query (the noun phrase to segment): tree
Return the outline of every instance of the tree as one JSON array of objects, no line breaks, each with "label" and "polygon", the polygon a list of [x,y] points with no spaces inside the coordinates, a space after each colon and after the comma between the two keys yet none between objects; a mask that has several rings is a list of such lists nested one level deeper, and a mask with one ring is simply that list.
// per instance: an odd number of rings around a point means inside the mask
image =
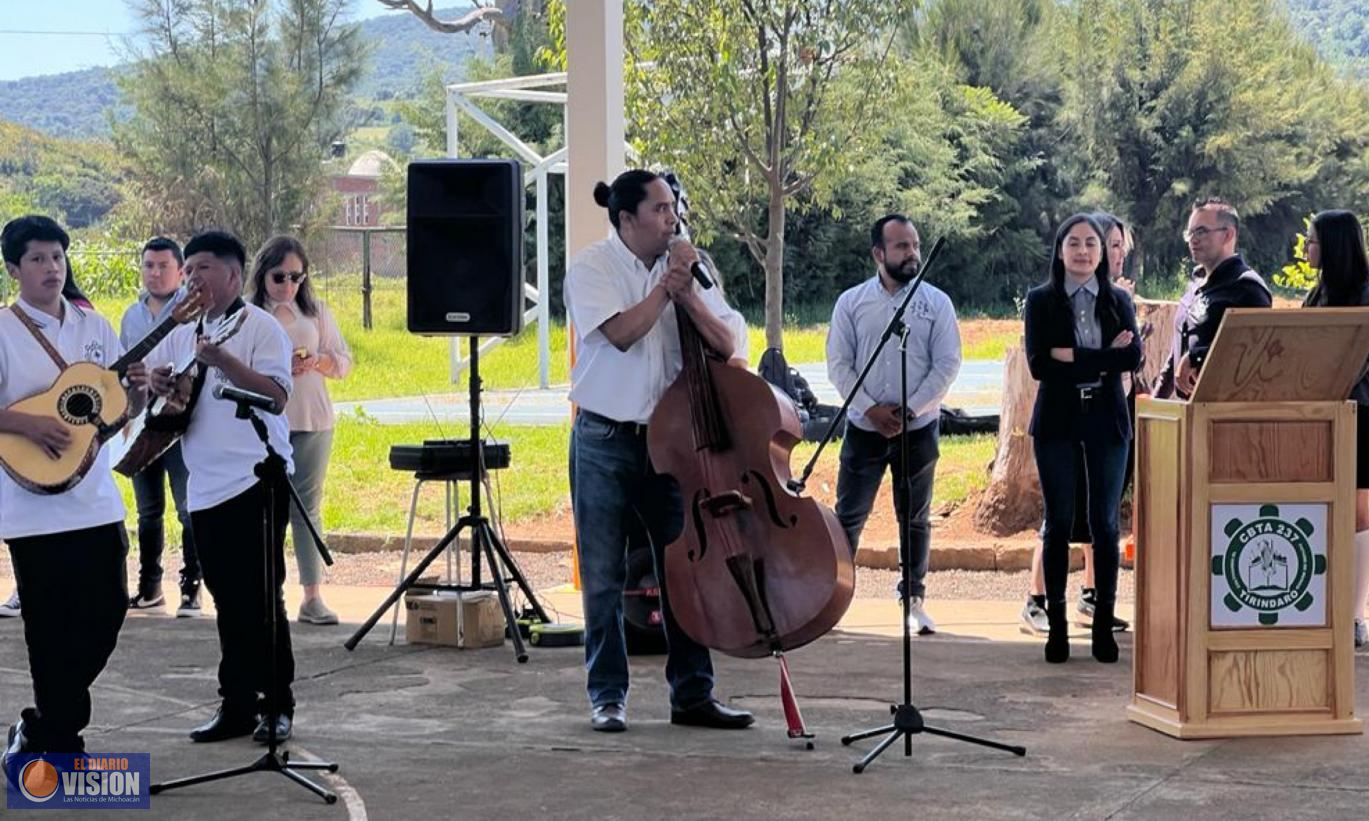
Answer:
[{"label": "tree", "polygon": [[[628,27],[631,62],[627,99],[635,144],[642,156],[681,171],[692,190],[708,192],[691,203],[702,218],[703,237],[717,231],[740,240],[764,271],[767,346],[782,348],[785,233],[789,207],[800,202],[820,209],[829,207],[835,190],[868,148],[878,142],[885,97],[895,85],[896,74],[886,61],[895,28],[895,4],[870,0],[659,0],[634,8],[641,25]],[[755,220],[757,202],[764,204],[764,221]]]},{"label": "tree", "polygon": [[463,33],[468,32],[484,24],[507,25],[512,15],[509,7],[515,8],[520,5],[520,0],[503,0],[495,4],[475,2],[473,7],[458,18],[442,20],[434,9],[432,0],[377,0],[381,5],[394,10],[408,11],[417,17],[433,30],[442,33]]},{"label": "tree", "polygon": [[1363,162],[1367,123],[1364,91],[1339,78],[1292,29],[1281,8],[1272,0],[1232,4],[1219,0],[1083,0],[1072,11],[1060,43],[1066,68],[1064,123],[1082,139],[1079,176],[1094,183],[1099,201],[1111,200],[1136,229],[1138,268],[1169,275],[1178,271],[1187,252],[1180,235],[1193,199],[1218,194],[1235,203],[1243,215],[1242,247],[1266,273],[1281,265],[1304,213],[1364,189]]},{"label": "tree", "polygon": [[349,90],[358,77],[365,54],[354,27],[345,21],[348,0],[268,0],[228,4],[213,0],[133,0],[138,28],[138,61],[119,82],[133,115],[115,128],[115,142],[130,160],[139,197],[157,205],[152,229],[187,234],[209,225],[230,226],[252,245],[273,234],[308,222],[323,189],[325,148],[340,135],[339,118]]}]

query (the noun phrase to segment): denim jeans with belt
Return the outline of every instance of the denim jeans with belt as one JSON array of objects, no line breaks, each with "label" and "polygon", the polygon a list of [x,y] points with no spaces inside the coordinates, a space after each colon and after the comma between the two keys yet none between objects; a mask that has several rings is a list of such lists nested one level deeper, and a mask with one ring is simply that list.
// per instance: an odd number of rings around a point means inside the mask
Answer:
[{"label": "denim jeans with belt", "polygon": [[629,683],[629,670],[623,623],[623,594],[626,581],[626,555],[633,516],[645,525],[651,543],[657,578],[662,580],[662,609],[668,648],[666,676],[671,688],[671,704],[674,709],[688,709],[711,699],[714,679],[709,652],[682,631],[672,615],[664,582],[664,548],[680,534],[684,521],[677,483],[656,473],[648,458],[645,426],[617,422],[581,409],[572,428],[569,466],[585,620],[585,638],[588,694],[592,706],[626,702]]},{"label": "denim jeans with belt", "polygon": [[909,555],[903,558],[908,563],[912,596],[924,597],[930,550],[930,507],[936,463],[939,457],[939,428],[937,422],[907,432],[909,478],[905,485],[903,478],[900,438],[896,436],[892,438],[848,424],[843,437],[837,487],[837,500],[835,512],[845,531],[852,551],[856,551],[861,533],[871,511],[886,470],[892,473],[894,486],[893,499],[900,530],[907,529]]},{"label": "denim jeans with belt", "polygon": [[[1115,603],[1118,563],[1119,510],[1129,453],[1129,442],[1090,415],[1084,417],[1077,437],[1065,439],[1033,439],[1033,446],[1042,489],[1045,512],[1043,531],[1043,571],[1048,601],[1063,602],[1068,575],[1070,538],[1075,518],[1077,484],[1086,482],[1089,529],[1092,535],[1092,551],[1095,583],[1098,603]],[[1081,477],[1076,458],[1081,450],[1085,469]]]}]

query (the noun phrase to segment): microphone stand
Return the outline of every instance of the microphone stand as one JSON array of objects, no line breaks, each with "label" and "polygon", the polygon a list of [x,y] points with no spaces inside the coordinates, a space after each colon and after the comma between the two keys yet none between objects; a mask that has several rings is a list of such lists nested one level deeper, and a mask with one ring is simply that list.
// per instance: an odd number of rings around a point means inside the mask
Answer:
[{"label": "microphone stand", "polygon": [[[909,472],[908,413],[906,407],[900,417],[899,454],[902,478],[895,492],[903,494],[905,514],[899,536],[903,633],[902,638],[902,702],[890,706],[893,723],[843,736],[840,741],[845,747],[856,741],[880,735],[886,736],[861,760],[853,766],[853,773],[860,774],[876,758],[900,738],[904,739],[905,756],[912,757],[912,735],[925,733],[1010,752],[1021,757],[1026,754],[1025,747],[1006,744],[927,725],[921,713],[912,701],[912,681],[911,632],[909,624],[911,581],[911,484]],[[894,335],[900,338],[901,396],[907,398],[907,354],[908,328],[902,318],[944,243],[944,237],[935,243],[916,276],[911,281],[906,295],[881,335],[879,342],[861,371],[800,477],[789,482],[789,488],[795,492],[802,492],[823,450],[830,442],[840,421],[845,417],[859,388],[863,385],[885,346]]]},{"label": "microphone stand", "polygon": [[254,472],[264,488],[266,503],[262,515],[262,533],[266,611],[264,615],[269,633],[269,682],[266,689],[268,738],[267,752],[248,765],[151,785],[150,793],[155,795],[170,790],[257,772],[276,772],[299,784],[333,805],[338,799],[337,795],[303,776],[297,770],[324,770],[331,773],[339,771],[337,763],[321,761],[290,761],[289,751],[278,751],[277,723],[280,712],[276,684],[279,648],[278,637],[280,602],[280,581],[277,574],[276,508],[279,489],[283,486],[301,511],[323,559],[329,565],[334,564],[331,555],[308,516],[288,477],[285,460],[271,445],[265,424],[254,410],[251,402],[235,396],[236,418],[249,420],[266,453],[265,458],[254,467]]}]

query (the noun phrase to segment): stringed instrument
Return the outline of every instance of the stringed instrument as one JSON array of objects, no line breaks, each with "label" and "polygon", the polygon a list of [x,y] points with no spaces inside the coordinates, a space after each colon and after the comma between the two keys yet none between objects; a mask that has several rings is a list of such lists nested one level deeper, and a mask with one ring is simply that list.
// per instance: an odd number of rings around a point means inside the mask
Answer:
[{"label": "stringed instrument", "polygon": [[101,446],[118,432],[128,420],[128,398],[122,382],[129,365],[142,359],[177,326],[196,319],[208,306],[207,296],[198,289],[190,289],[185,299],[172,308],[171,314],[108,368],[91,362],[79,362],[66,366],[48,390],[13,403],[7,410],[42,416],[59,421],[71,435],[71,443],[55,460],[31,440],[19,434],[0,434],[0,466],[22,487],[34,493],[49,494],[62,493],[79,483],[93,464]]},{"label": "stringed instrument", "polygon": [[[114,471],[131,478],[144,469],[174,445],[188,428],[192,406],[172,410],[167,397],[156,396],[143,413],[131,420],[122,433],[111,445]],[[238,333],[246,320],[247,312],[240,309],[232,314],[220,318],[217,327],[205,337],[210,344],[220,345]],[[178,383],[199,364],[194,350],[172,365],[171,381]]]},{"label": "stringed instrument", "polygon": [[649,454],[657,471],[675,477],[683,500],[684,528],[679,537],[665,549],[665,587],[670,607],[681,628],[700,644],[741,658],[777,655],[817,639],[835,626],[850,604],[854,590],[854,563],[848,541],[833,511],[811,498],[801,496],[789,489],[791,449],[802,439],[802,427],[791,402],[757,374],[728,365],[708,351],[686,310],[675,308],[684,368],[653,411],[647,430]]}]

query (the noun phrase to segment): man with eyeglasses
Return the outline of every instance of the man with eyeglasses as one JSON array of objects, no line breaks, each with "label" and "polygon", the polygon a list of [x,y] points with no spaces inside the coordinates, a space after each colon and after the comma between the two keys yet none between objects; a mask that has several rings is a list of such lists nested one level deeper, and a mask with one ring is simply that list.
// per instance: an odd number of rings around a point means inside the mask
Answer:
[{"label": "man with eyeglasses", "polygon": [[1235,207],[1217,196],[1195,202],[1184,235],[1194,262],[1206,272],[1183,316],[1180,327],[1181,356],[1175,368],[1174,382],[1180,397],[1187,398],[1193,389],[1226,310],[1233,307],[1272,307],[1272,296],[1269,287],[1258,273],[1249,267],[1237,252],[1239,217]]}]

